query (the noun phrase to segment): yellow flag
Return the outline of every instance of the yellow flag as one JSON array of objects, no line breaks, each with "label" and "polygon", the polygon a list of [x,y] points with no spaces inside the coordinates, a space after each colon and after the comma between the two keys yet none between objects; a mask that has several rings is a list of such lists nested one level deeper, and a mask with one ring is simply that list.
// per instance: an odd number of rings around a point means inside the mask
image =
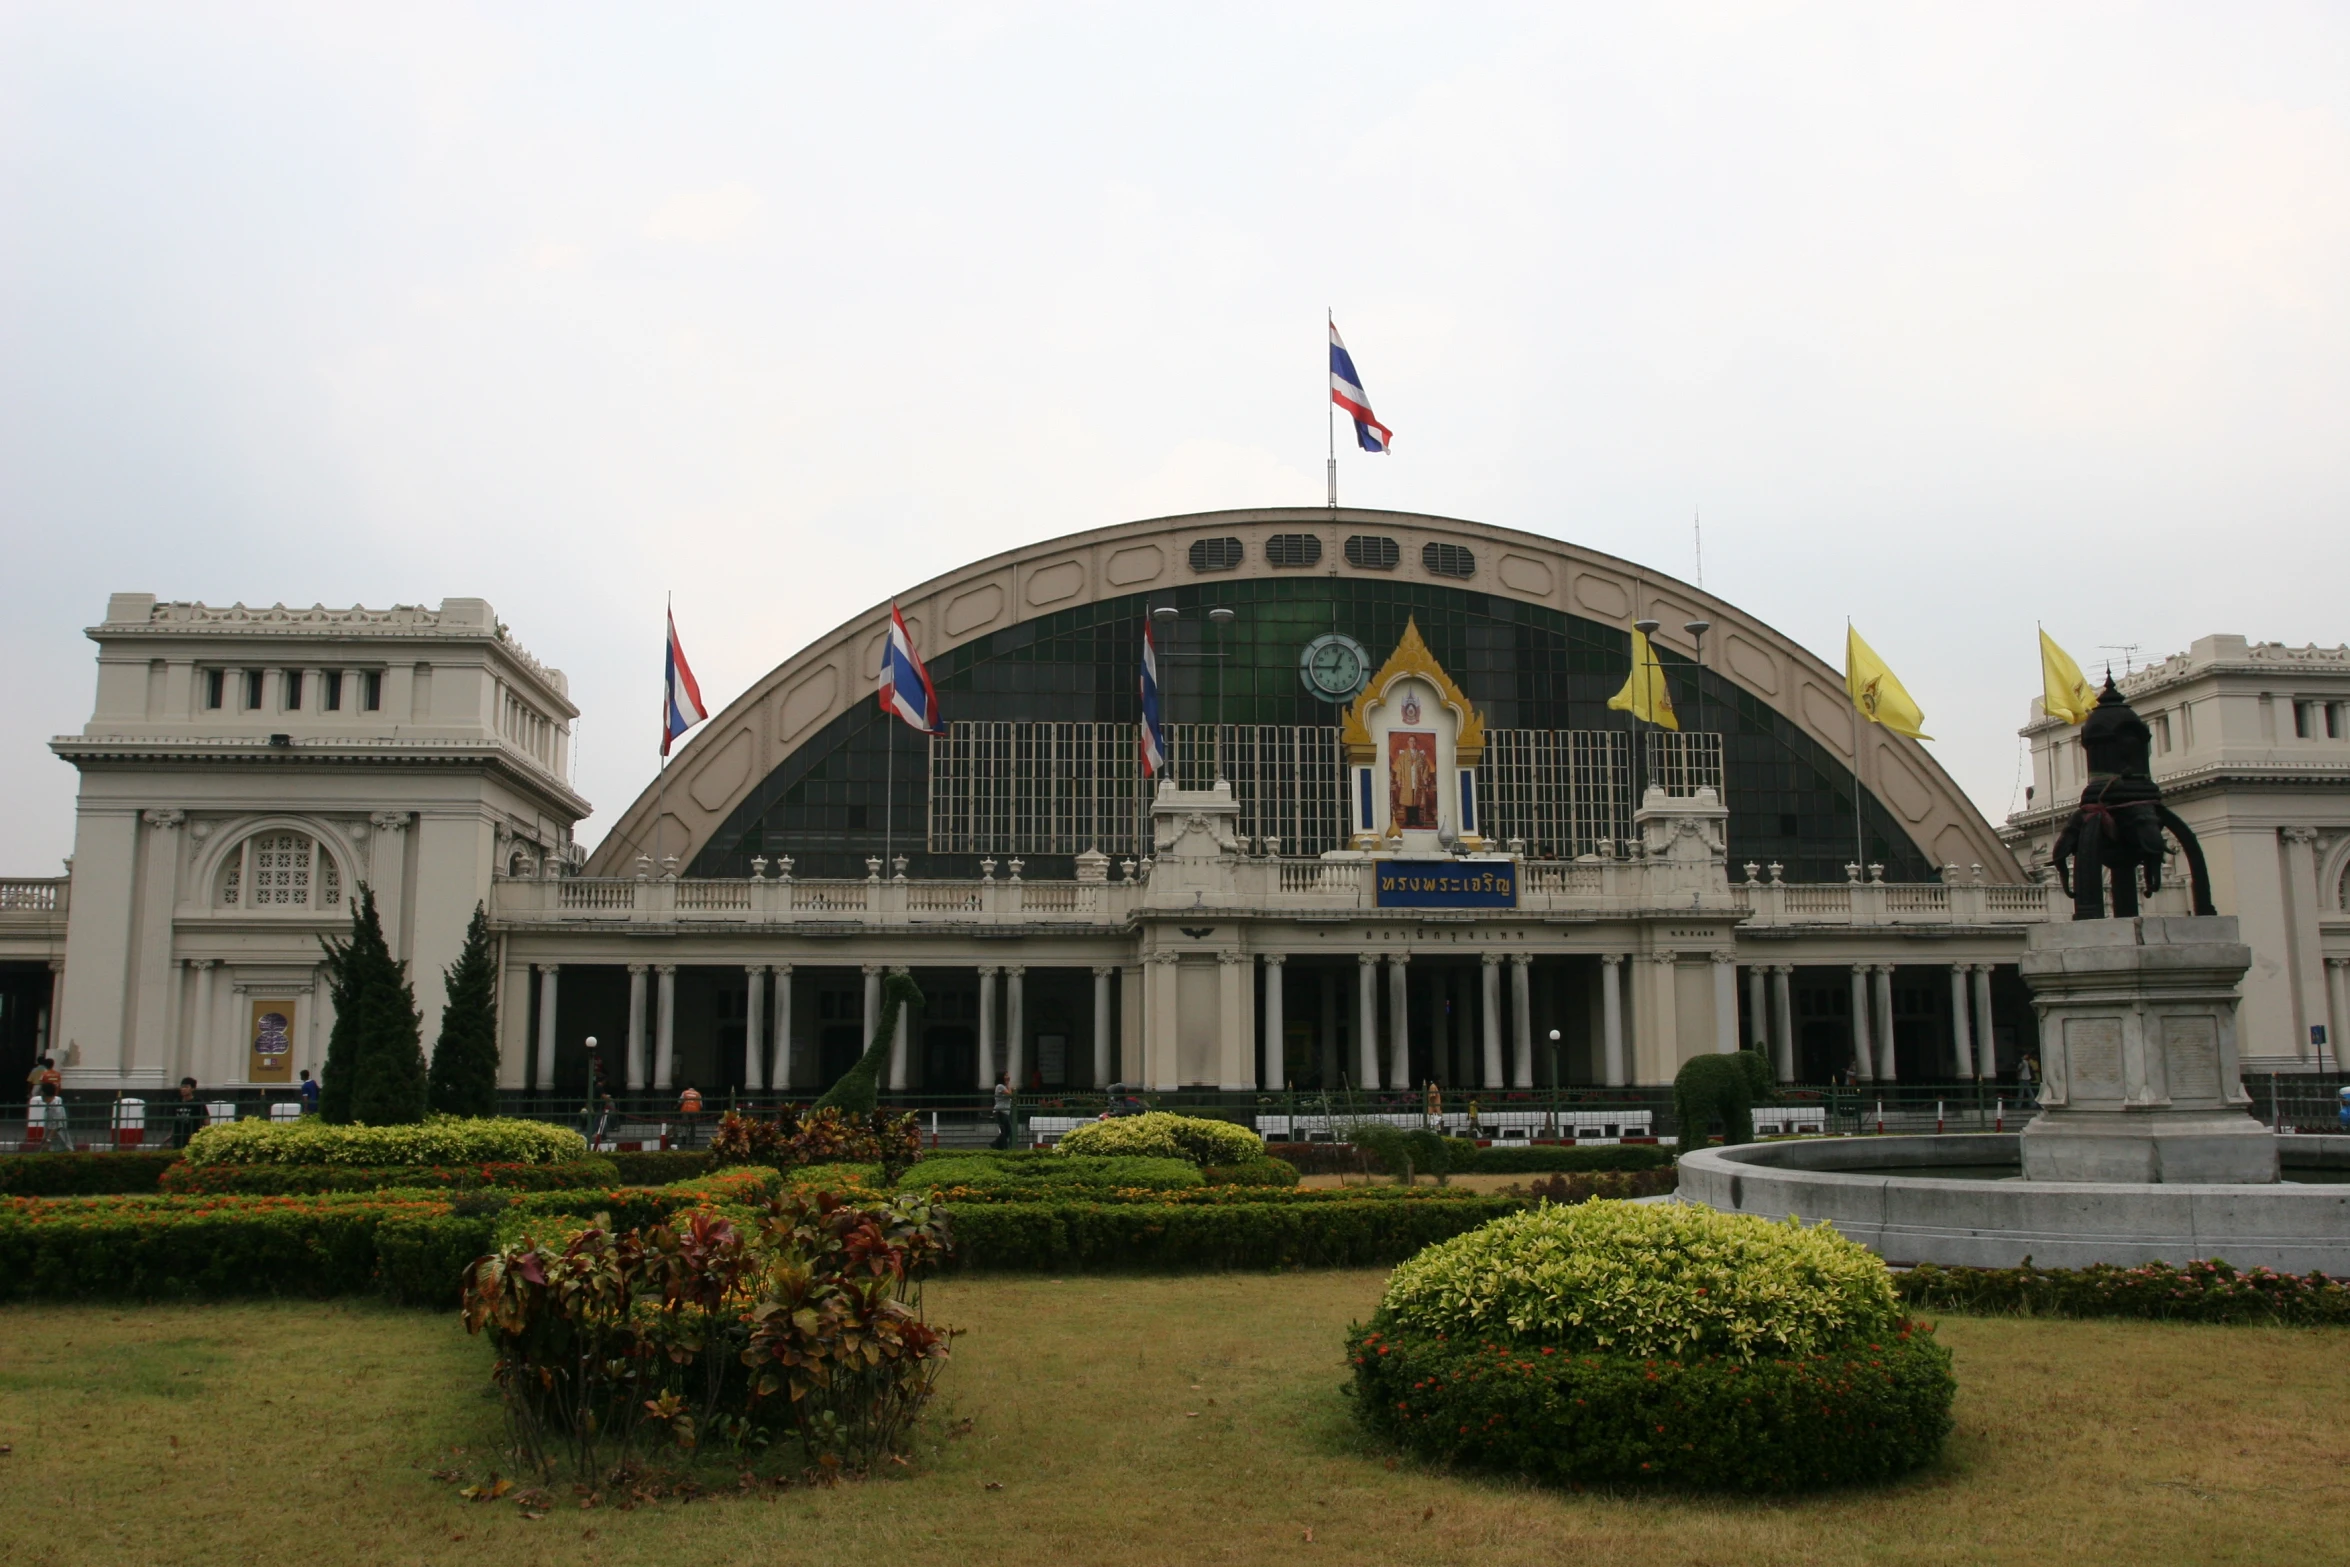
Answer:
[{"label": "yellow flag", "polygon": [[2043,709],[2046,715],[2076,725],[2082,723],[2097,704],[2098,695],[2085,678],[2076,662],[2042,630],[2039,637],[2044,679]]},{"label": "yellow flag", "polygon": [[1847,681],[1849,695],[1861,714],[1871,721],[1918,740],[1933,738],[1922,733],[1922,713],[1893,672],[1848,624]]},{"label": "yellow flag", "polygon": [[1607,704],[1610,709],[1627,711],[1635,718],[1678,732],[1679,727],[1662,666],[1644,633],[1635,627],[1631,633],[1632,669],[1625,685]]}]

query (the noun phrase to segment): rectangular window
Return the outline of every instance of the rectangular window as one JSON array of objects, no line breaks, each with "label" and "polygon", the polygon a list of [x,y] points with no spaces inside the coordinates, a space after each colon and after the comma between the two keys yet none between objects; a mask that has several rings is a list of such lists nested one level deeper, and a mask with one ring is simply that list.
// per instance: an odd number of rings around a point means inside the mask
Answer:
[{"label": "rectangular window", "polygon": [[2308,701],[2297,700],[2293,703],[2294,717],[2294,731],[2297,738],[2306,739],[2315,738],[2317,733],[2316,704]]},{"label": "rectangular window", "polygon": [[284,709],[289,712],[301,710],[302,704],[304,680],[303,672],[299,670],[289,670],[284,673]]},{"label": "rectangular window", "polygon": [[320,707],[322,711],[339,711],[341,707],[342,685],[342,670],[328,670],[322,672]]},{"label": "rectangular window", "polygon": [[265,672],[260,670],[244,671],[243,705],[247,711],[258,711],[263,705]]},{"label": "rectangular window", "polygon": [[2170,724],[2168,714],[2155,714],[2149,722],[2156,754],[2168,754],[2171,748]]},{"label": "rectangular window", "polygon": [[225,671],[218,669],[201,670],[204,708],[215,710],[222,708],[225,698]]},{"label": "rectangular window", "polygon": [[367,711],[379,711],[382,706],[381,671],[370,670],[361,672],[360,677],[361,709]]},{"label": "rectangular window", "polygon": [[2340,739],[2350,732],[2345,723],[2346,716],[2343,703],[2333,702],[2325,704],[2325,734],[2328,739]]}]

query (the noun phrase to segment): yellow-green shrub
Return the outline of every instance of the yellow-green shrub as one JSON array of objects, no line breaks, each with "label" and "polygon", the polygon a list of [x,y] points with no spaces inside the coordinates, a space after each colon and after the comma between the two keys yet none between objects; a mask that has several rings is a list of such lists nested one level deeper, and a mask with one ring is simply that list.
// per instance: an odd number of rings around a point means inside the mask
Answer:
[{"label": "yellow-green shrub", "polygon": [[1263,1157],[1263,1140],[1252,1131],[1229,1122],[1150,1111],[1141,1115],[1098,1120],[1079,1126],[1062,1137],[1056,1146],[1058,1153],[1090,1156],[1180,1158],[1196,1165],[1234,1165]]},{"label": "yellow-green shrub", "polygon": [[274,1122],[252,1119],[210,1127],[196,1133],[183,1154],[188,1164],[398,1165],[541,1164],[583,1159],[589,1154],[585,1138],[575,1131],[521,1118],[432,1117],[419,1124],[387,1126],[329,1125],[312,1116],[298,1121]]},{"label": "yellow-green shrub", "polygon": [[1591,1202],[1568,1207],[1547,1205],[1508,1216],[1429,1248],[1394,1270],[1381,1305],[1381,1319],[1397,1327],[1468,1339],[1504,1339],[1569,1352],[1597,1350],[1633,1357],[1725,1356],[1737,1359],[1815,1354],[1897,1329],[1901,1314],[1882,1260],[1823,1224],[1813,1228],[1678,1204]]}]

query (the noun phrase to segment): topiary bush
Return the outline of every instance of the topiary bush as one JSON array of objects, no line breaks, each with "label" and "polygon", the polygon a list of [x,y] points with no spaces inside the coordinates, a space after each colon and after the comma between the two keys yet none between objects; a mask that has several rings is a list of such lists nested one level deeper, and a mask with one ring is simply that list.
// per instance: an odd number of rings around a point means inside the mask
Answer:
[{"label": "topiary bush", "polygon": [[1680,1068],[1674,1082],[1674,1110],[1682,1149],[1705,1147],[1715,1120],[1722,1122],[1726,1147],[1753,1141],[1752,1107],[1768,1099],[1772,1083],[1770,1066],[1761,1052],[1747,1049],[1694,1057]]},{"label": "topiary bush", "polygon": [[1295,1166],[1277,1158],[1265,1157],[1230,1165],[1203,1166],[1200,1172],[1206,1184],[1221,1186],[1240,1186],[1266,1188],[1294,1188],[1299,1184],[1300,1173]]},{"label": "topiary bush", "polygon": [[960,1157],[930,1158],[918,1163],[897,1182],[901,1188],[929,1190],[1037,1187],[1046,1189],[1111,1188],[1166,1190],[1203,1185],[1202,1169],[1185,1160],[1164,1158],[1071,1156],[1024,1161],[999,1161],[982,1153]]},{"label": "topiary bush", "polygon": [[1947,1434],[1954,1386],[1948,1352],[1903,1316],[1882,1261],[1824,1224],[1814,1228],[1681,1205],[1597,1202],[1527,1209],[1431,1247],[1395,1270],[1373,1319],[1349,1334],[1357,1414],[1370,1428],[1427,1457],[1508,1469],[1546,1480],[1595,1483],[1658,1482],[1736,1490],[1779,1490],[1889,1478],[1933,1458]]},{"label": "topiary bush", "polygon": [[543,1164],[585,1159],[589,1152],[584,1136],[575,1131],[525,1119],[434,1117],[417,1124],[389,1126],[329,1125],[314,1117],[285,1123],[251,1119],[209,1127],[195,1134],[183,1155],[188,1164],[391,1165]]},{"label": "topiary bush", "polygon": [[1232,1165],[1263,1156],[1264,1141],[1252,1131],[1229,1122],[1150,1111],[1141,1115],[1098,1120],[1081,1125],[1062,1137],[1056,1147],[1058,1153],[1104,1156],[1179,1158],[1196,1165]]}]

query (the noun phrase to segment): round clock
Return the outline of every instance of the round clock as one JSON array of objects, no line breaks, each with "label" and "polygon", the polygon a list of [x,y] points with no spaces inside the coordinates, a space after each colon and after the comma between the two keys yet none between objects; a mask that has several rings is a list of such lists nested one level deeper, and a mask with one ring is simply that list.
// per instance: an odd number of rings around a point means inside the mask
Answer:
[{"label": "round clock", "polygon": [[1301,676],[1309,690],[1319,697],[1332,702],[1342,702],[1361,690],[1369,672],[1364,648],[1350,638],[1334,632],[1316,638],[1306,645],[1300,659]]}]

